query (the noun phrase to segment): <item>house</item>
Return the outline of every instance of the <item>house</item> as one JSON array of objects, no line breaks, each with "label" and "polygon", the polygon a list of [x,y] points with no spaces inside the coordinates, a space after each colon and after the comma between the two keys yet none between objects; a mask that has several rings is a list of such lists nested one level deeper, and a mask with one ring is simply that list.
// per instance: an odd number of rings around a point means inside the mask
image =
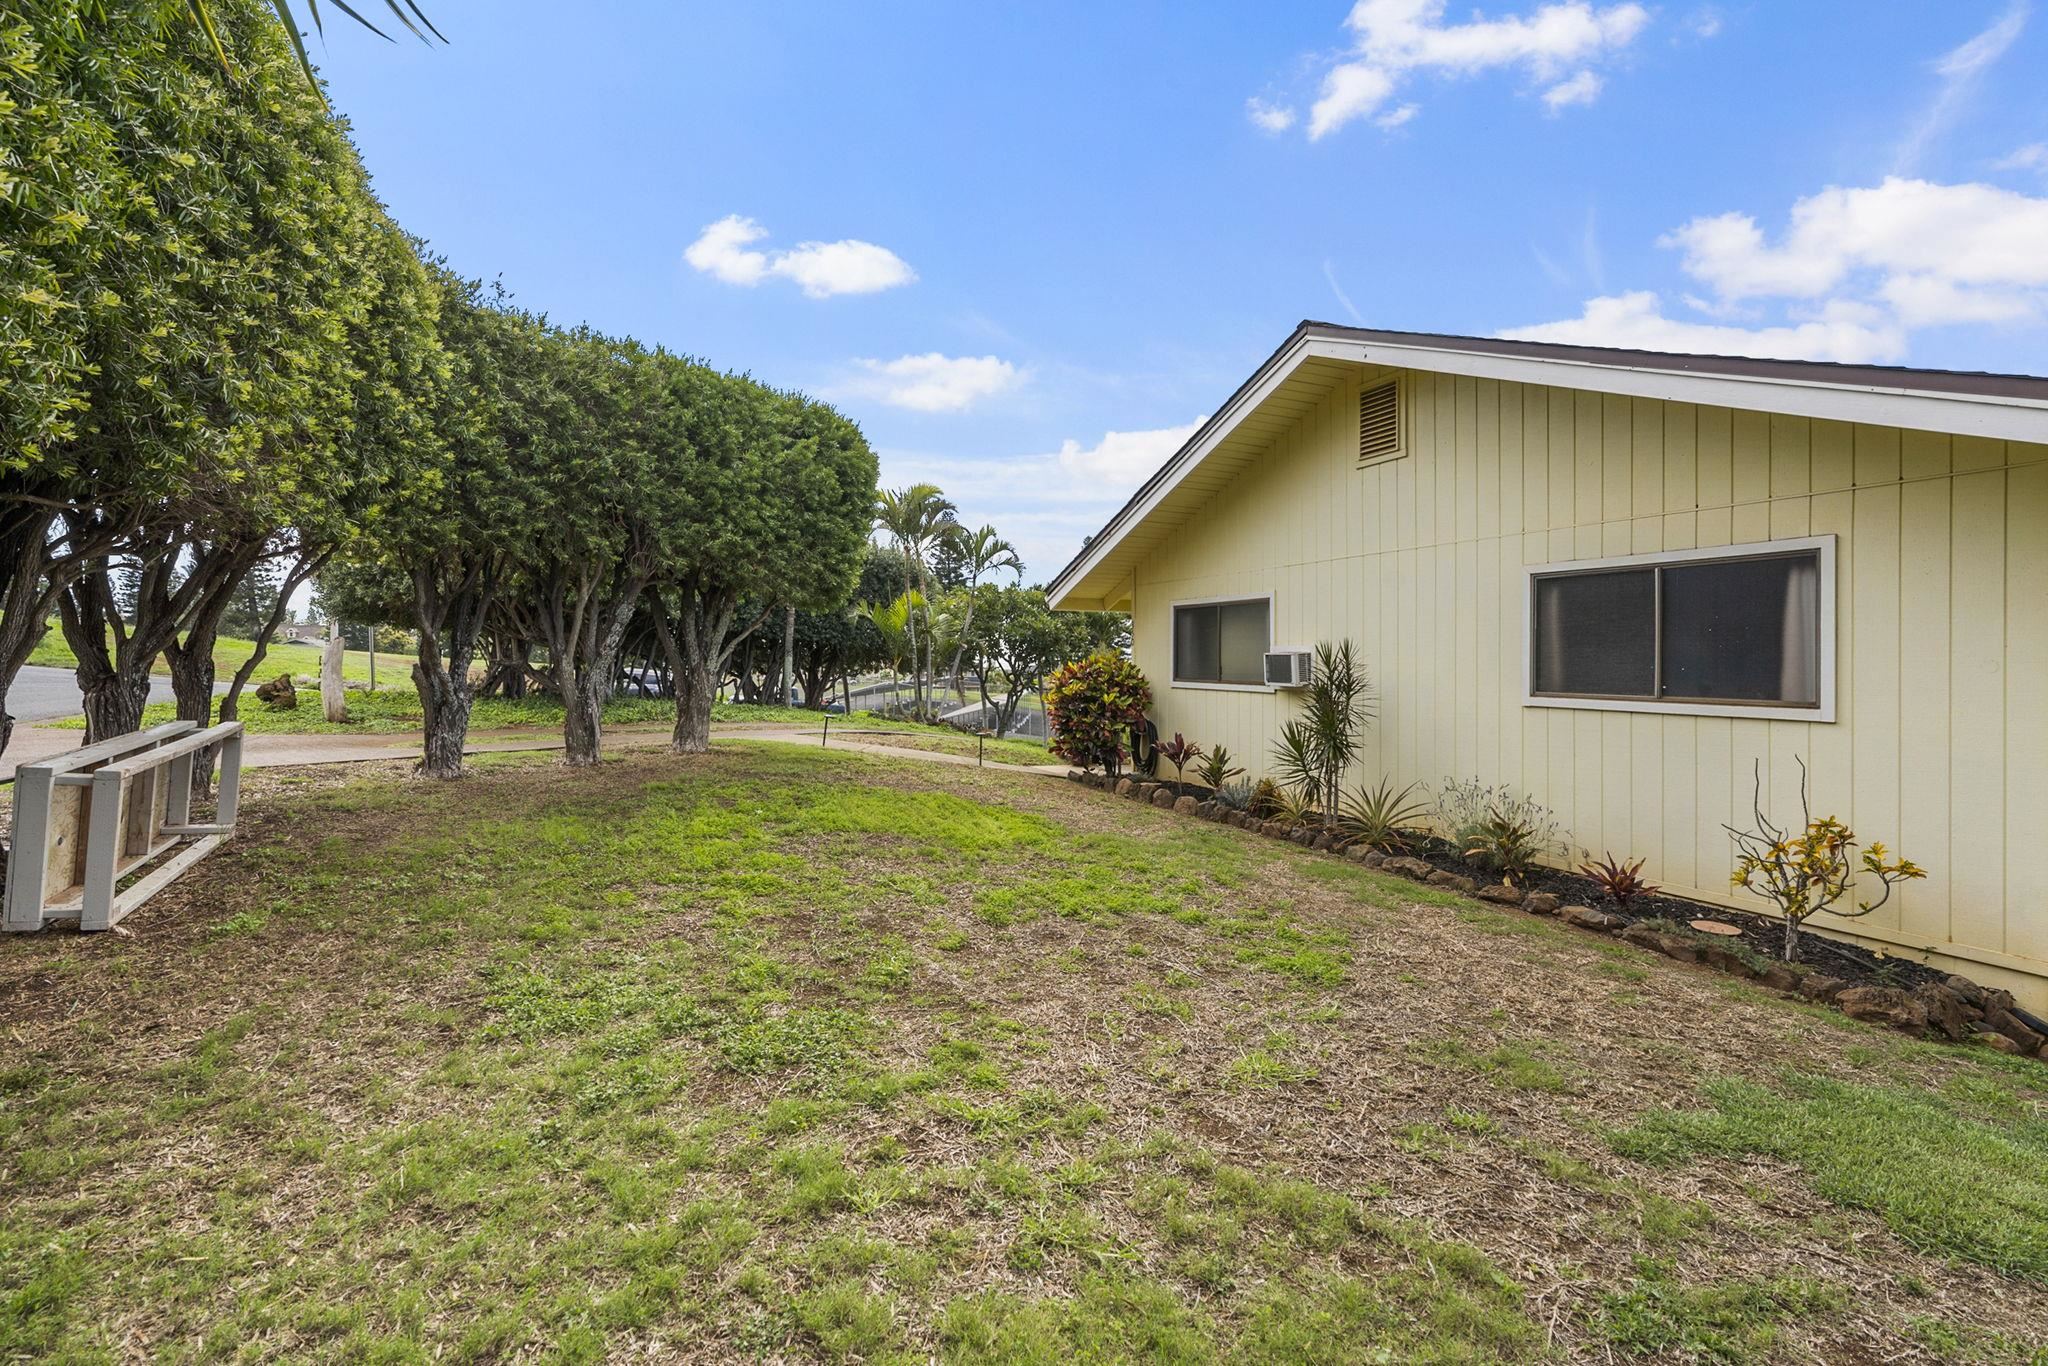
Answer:
[{"label": "house", "polygon": [[1349,637],[1374,678],[1378,716],[1351,778],[1435,785],[1448,776],[1514,785],[1556,811],[1575,848],[1647,860],[1647,874],[1681,896],[1737,907],[1728,824],[1746,825],[1758,777],[1766,811],[1796,817],[1803,760],[1814,806],[1927,868],[1872,916],[1814,925],[1944,965],[2048,1007],[2048,724],[2048,378],[1659,353],[1372,330],[1305,322],[1130,500],[1049,587],[1055,608],[1130,611],[1136,661],[1153,683],[1158,729],[1227,748],[1256,775],[1297,699],[1266,681],[1263,656]]}]

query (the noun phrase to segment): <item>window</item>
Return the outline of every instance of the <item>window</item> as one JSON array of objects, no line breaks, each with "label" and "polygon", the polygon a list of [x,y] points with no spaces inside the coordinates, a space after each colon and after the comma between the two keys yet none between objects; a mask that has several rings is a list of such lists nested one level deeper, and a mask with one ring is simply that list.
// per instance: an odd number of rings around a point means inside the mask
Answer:
[{"label": "window", "polygon": [[1263,658],[1270,645],[1270,598],[1252,600],[1179,604],[1173,607],[1173,676],[1176,683],[1264,687]]},{"label": "window", "polygon": [[1805,715],[1807,719],[1832,720],[1832,538],[1812,538],[1761,545],[1560,565],[1531,571],[1529,698],[1534,705],[1576,705],[1718,714]]}]

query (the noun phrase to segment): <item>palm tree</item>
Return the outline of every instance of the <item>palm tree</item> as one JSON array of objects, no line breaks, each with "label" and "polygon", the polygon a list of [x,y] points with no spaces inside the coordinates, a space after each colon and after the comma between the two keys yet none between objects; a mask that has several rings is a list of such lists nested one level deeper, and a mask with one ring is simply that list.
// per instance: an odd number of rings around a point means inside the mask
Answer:
[{"label": "palm tree", "polygon": [[[919,483],[900,490],[885,490],[878,492],[875,515],[877,528],[889,535],[904,559],[906,598],[915,591],[928,599],[928,556],[940,543],[961,533],[956,507],[935,484]],[[917,654],[917,635],[913,624],[910,628],[909,647],[913,676],[913,707],[921,713],[925,708],[924,681],[929,662],[929,644],[924,667],[920,665]],[[923,604],[929,638],[929,601]]]},{"label": "palm tree", "polygon": [[[233,71],[214,21],[210,0],[162,0],[163,8],[169,11],[182,10],[187,19],[202,30],[211,44],[222,68]],[[298,23],[292,0],[268,0],[290,38],[308,85],[325,102]],[[401,26],[425,43],[430,37],[446,41],[414,0],[382,0],[385,6]],[[332,0],[334,7],[365,28],[389,41],[391,37],[344,0]],[[319,0],[306,0],[306,9],[315,31],[325,36]]]},{"label": "palm tree", "polygon": [[854,609],[855,615],[873,625],[881,639],[892,677],[892,694],[906,652],[915,595],[907,594],[888,604],[860,603]]},{"label": "palm tree", "polygon": [[965,649],[970,637],[975,608],[974,593],[981,577],[998,569],[1009,569],[1020,584],[1025,566],[1014,546],[998,535],[993,526],[985,525],[972,533],[962,533],[957,542],[967,579],[967,604],[950,670],[953,690],[964,698],[962,667]]}]

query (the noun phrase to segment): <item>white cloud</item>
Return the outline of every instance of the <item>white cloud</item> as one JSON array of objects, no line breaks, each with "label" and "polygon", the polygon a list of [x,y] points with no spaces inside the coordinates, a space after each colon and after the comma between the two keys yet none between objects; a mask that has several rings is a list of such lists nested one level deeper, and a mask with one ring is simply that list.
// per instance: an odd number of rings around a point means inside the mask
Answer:
[{"label": "white cloud", "polygon": [[1048,579],[1079,549],[1083,538],[1092,533],[1207,420],[1199,417],[1182,425],[1150,430],[1105,433],[1092,446],[1067,438],[1057,451],[1030,455],[978,458],[883,449],[878,452],[885,487],[927,480],[938,484],[960,503],[962,520],[974,525],[991,521],[1017,546],[1028,567],[1026,581]]},{"label": "white cloud", "polygon": [[1906,350],[1903,329],[1858,310],[1790,325],[1755,328],[1672,319],[1664,315],[1658,296],[1649,290],[1591,299],[1577,318],[1501,331],[1507,339],[1691,353],[1854,362],[1879,362],[1900,359]]},{"label": "white cloud", "polygon": [[1544,92],[1542,98],[1547,109],[1554,114],[1570,106],[1590,104],[1597,98],[1604,86],[1602,78],[1590,70],[1582,69],[1566,80],[1553,85]]},{"label": "white cloud", "polygon": [[731,215],[706,227],[684,253],[685,261],[693,268],[730,284],[749,286],[759,283],[767,274],[769,263],[766,253],[747,249],[750,244],[766,236],[766,230],[753,220],[739,215]]},{"label": "white cloud", "polygon": [[[1359,119],[1377,115],[1410,73],[1468,75],[1496,69],[1517,69],[1544,88],[1544,100],[1552,111],[1596,99],[1602,82],[1588,65],[1628,47],[1649,23],[1650,12],[1638,3],[1623,3],[1600,8],[1586,0],[1543,4],[1527,14],[1490,19],[1476,14],[1465,23],[1444,23],[1445,0],[1357,0],[1345,22],[1352,35],[1351,48],[1326,71],[1308,122],[1308,136],[1317,140]],[[1396,126],[1412,115],[1412,104],[1382,118],[1382,126]]]},{"label": "white cloud", "polygon": [[1325,77],[1320,95],[1310,110],[1309,133],[1310,139],[1318,139],[1354,120],[1374,113],[1394,91],[1394,79],[1386,71],[1363,63],[1345,63],[1334,67]]},{"label": "white cloud", "polygon": [[767,236],[766,229],[753,219],[735,214],[708,225],[684,253],[685,261],[693,268],[729,284],[751,287],[772,276],[794,281],[809,298],[824,298],[842,294],[872,293],[913,282],[918,277],[908,264],[885,247],[851,238],[834,242],[802,242],[792,249],[770,253],[751,246]]},{"label": "white cloud", "polygon": [[1775,241],[1749,213],[1728,213],[1694,219],[1659,241],[1681,253],[1681,270],[1707,288],[1683,301],[1710,322],[1667,317],[1656,294],[1641,291],[1592,298],[1578,317],[1504,332],[1504,337],[1655,349],[1850,361],[1890,361],[1904,358],[1913,331],[1953,325],[2028,325],[2048,319],[2048,199],[1978,183],[1948,184],[1892,177],[1873,187],[1831,187],[1796,201]]},{"label": "white cloud", "polygon": [[2048,143],[2037,142],[2017,148],[2013,153],[1993,164],[1993,170],[2010,171],[2031,171],[2048,173]]},{"label": "white cloud", "polygon": [[1893,169],[1901,174],[1915,170],[1922,156],[1953,124],[1984,74],[2004,56],[2023,31],[2030,11],[2026,0],[2015,0],[1996,22],[1933,62],[1933,69],[1942,81],[1936,94],[1909,129],[1896,154]]},{"label": "white cloud", "polygon": [[1714,6],[1707,6],[1691,13],[1685,21],[1685,28],[1696,38],[1704,40],[1713,38],[1720,33],[1724,25],[1723,15]]},{"label": "white cloud", "polygon": [[980,401],[1011,389],[1022,381],[1026,373],[1010,362],[992,355],[979,357],[950,357],[936,352],[888,360],[862,359],[855,363],[864,374],[845,387],[845,391],[893,406],[920,412],[955,412],[965,410]]},{"label": "white cloud", "polygon": [[1158,470],[1193,434],[1206,419],[1202,417],[1181,426],[1130,432],[1107,431],[1094,446],[1084,448],[1071,438],[1064,441],[1056,457],[1061,470],[1068,475],[1106,487],[1109,492],[1133,489]]},{"label": "white cloud", "polygon": [[1407,103],[1377,117],[1374,121],[1376,126],[1384,130],[1389,130],[1402,126],[1414,118],[1419,111],[1419,106],[1413,103]]},{"label": "white cloud", "polygon": [[1246,100],[1247,115],[1253,124],[1267,133],[1278,134],[1286,131],[1297,122],[1297,112],[1290,106],[1271,104],[1257,97],[1252,97]]}]

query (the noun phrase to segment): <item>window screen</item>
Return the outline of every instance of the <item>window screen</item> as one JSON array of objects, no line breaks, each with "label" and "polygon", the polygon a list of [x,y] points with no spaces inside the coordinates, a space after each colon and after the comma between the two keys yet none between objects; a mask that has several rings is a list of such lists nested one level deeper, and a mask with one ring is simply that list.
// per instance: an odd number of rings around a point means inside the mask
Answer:
[{"label": "window screen", "polygon": [[1532,686],[1537,695],[1688,702],[1818,706],[1820,702],[1820,572],[1818,551],[1787,553],[1536,576],[1532,608]]},{"label": "window screen", "polygon": [[1177,681],[1258,685],[1263,683],[1263,657],[1270,643],[1269,602],[1264,599],[1244,602],[1174,607],[1174,676]]}]

